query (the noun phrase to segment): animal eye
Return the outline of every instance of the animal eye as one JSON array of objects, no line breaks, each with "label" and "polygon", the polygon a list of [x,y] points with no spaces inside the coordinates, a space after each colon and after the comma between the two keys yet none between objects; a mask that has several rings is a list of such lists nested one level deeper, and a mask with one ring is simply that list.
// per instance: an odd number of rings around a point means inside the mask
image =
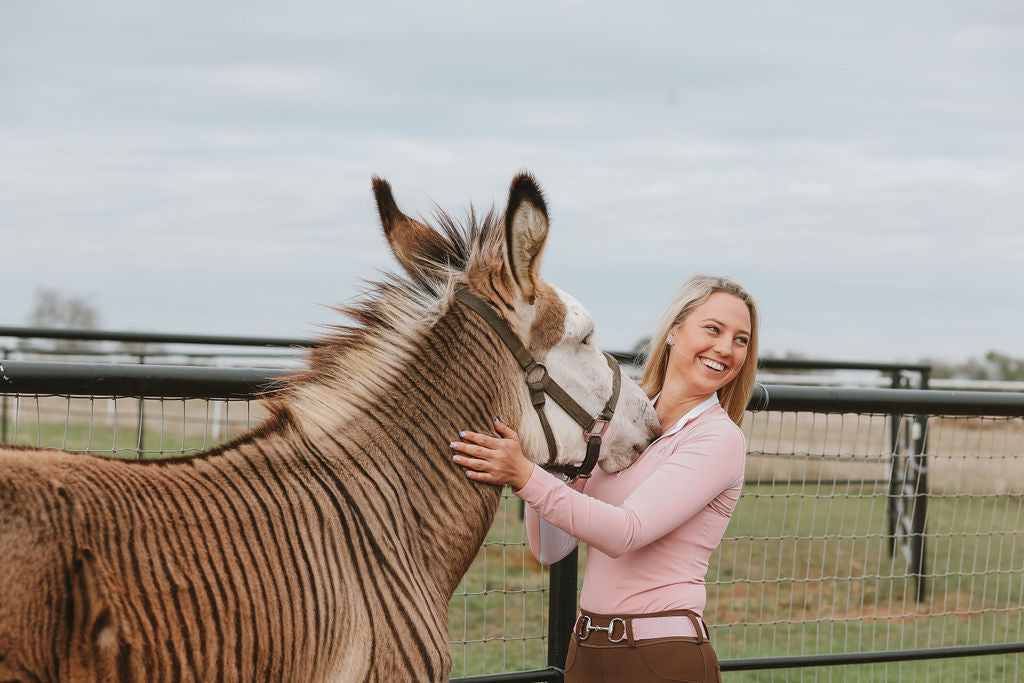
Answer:
[{"label": "animal eye", "polygon": [[586,334],[581,341],[581,344],[588,345],[592,340],[594,332],[593,330],[589,330]]}]

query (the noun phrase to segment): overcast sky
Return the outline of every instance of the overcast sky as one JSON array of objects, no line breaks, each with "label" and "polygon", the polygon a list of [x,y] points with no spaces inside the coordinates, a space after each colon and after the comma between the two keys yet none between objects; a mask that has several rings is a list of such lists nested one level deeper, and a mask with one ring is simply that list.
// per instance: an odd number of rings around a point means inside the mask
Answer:
[{"label": "overcast sky", "polygon": [[429,216],[434,203],[456,215],[504,203],[509,182],[520,168],[533,172],[547,195],[552,223],[544,268],[546,279],[575,295],[594,314],[603,346],[624,350],[649,333],[678,286],[695,271],[729,275],[747,286],[762,305],[764,352],[859,360],[961,359],[994,349],[1024,357],[1024,2],[917,0],[910,2],[327,2],[0,2],[0,324],[25,324],[37,287],[48,287],[91,300],[107,329],[251,335],[310,336],[337,316],[326,307],[357,295],[362,282],[396,266],[381,237],[369,184],[372,173],[388,178],[404,211]]}]

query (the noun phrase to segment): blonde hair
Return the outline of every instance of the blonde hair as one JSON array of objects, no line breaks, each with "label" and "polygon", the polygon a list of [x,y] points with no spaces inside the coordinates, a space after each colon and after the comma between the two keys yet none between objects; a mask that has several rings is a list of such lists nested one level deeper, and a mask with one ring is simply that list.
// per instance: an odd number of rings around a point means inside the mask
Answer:
[{"label": "blonde hair", "polygon": [[720,403],[734,422],[740,426],[754,386],[757,364],[758,332],[758,320],[757,307],[751,295],[739,284],[726,278],[703,275],[694,275],[683,285],[659,323],[651,339],[640,385],[650,399],[655,397],[662,389],[665,379],[669,354],[667,338],[673,329],[684,322],[693,310],[705,302],[713,293],[724,292],[735,296],[745,303],[749,311],[751,323],[750,335],[745,361],[737,376],[718,391]]}]

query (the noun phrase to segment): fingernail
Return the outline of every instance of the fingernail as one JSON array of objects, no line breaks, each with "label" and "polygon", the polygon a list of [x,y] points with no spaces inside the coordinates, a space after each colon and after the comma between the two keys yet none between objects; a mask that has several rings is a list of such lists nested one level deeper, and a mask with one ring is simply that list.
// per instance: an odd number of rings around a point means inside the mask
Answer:
[{"label": "fingernail", "polygon": [[464,437],[464,431],[459,431],[458,434],[460,437],[460,438]]},{"label": "fingernail", "polygon": [[453,449],[457,449],[458,447],[458,443],[454,442],[452,442],[448,445]]},{"label": "fingernail", "polygon": [[499,421],[498,417],[494,416],[496,417],[493,417],[494,422],[499,422]]},{"label": "fingernail", "polygon": [[452,457],[453,462],[459,462],[459,458],[457,455]]},{"label": "fingernail", "polygon": [[465,473],[468,478],[470,476],[470,472],[468,469]]}]

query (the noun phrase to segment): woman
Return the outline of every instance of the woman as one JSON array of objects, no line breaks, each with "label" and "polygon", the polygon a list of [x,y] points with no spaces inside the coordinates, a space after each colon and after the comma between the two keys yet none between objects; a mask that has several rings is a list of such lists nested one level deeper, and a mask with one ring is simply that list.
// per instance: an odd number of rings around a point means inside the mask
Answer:
[{"label": "woman", "polygon": [[757,306],[740,285],[722,278],[695,276],[684,285],[656,330],[640,385],[653,400],[664,432],[631,467],[613,475],[596,469],[592,478],[570,486],[524,457],[515,431],[495,419],[500,438],[469,432],[460,433],[463,442],[453,442],[454,460],[475,481],[510,485],[528,505],[526,518],[531,547],[542,563],[549,563],[566,556],[580,539],[589,545],[581,605],[566,663],[566,681],[720,681],[718,663],[701,616],[706,600],[704,581],[710,555],[720,542],[740,494],[747,446],[739,426],[753,387],[757,361]]}]

